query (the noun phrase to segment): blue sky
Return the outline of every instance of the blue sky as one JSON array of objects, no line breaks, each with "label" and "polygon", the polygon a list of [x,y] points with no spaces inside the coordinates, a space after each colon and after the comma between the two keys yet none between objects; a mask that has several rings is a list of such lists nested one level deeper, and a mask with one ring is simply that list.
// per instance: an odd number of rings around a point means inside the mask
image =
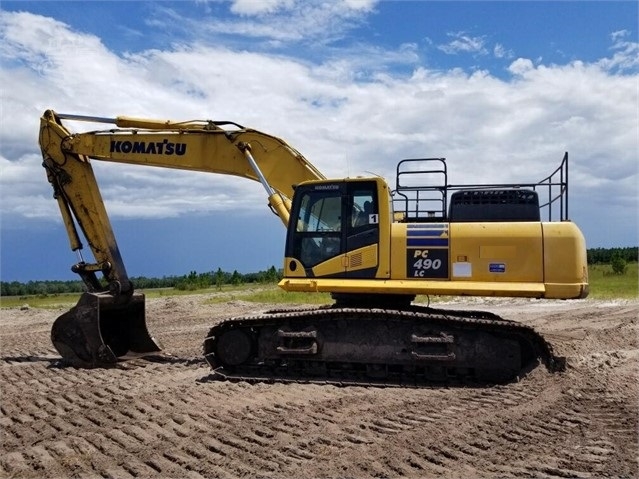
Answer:
[{"label": "blue sky", "polygon": [[[638,2],[559,2],[469,2],[238,0],[234,1],[163,2],[21,2],[3,1],[0,7],[0,202],[0,280],[74,279],[69,269],[74,260],[43,170],[36,140],[39,116],[46,109],[97,116],[129,115],[178,120],[199,119],[230,120],[286,139],[328,176],[341,177],[374,172],[394,182],[394,166],[400,158],[447,156],[453,182],[531,181],[543,178],[558,165],[564,151],[570,151],[570,216],[583,230],[589,247],[633,246],[638,244],[637,217],[639,147],[638,88],[639,81]],[[223,269],[251,272],[281,265],[284,236],[282,225],[268,210],[261,186],[238,178],[94,163],[130,276],[158,276]]]}]

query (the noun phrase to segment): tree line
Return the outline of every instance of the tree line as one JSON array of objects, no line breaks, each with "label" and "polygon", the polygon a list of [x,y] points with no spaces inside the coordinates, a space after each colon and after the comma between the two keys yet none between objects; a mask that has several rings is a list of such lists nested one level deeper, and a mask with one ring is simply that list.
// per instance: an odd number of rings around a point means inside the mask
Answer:
[{"label": "tree line", "polygon": [[[221,270],[199,273],[192,271],[185,275],[179,276],[165,276],[161,278],[132,277],[131,281],[137,289],[175,288],[181,290],[194,290],[212,287],[220,288],[224,285],[259,284],[277,283],[282,277],[282,271],[272,266],[268,269],[254,273],[241,274],[237,271],[227,272]],[[52,295],[66,293],[79,293],[86,290],[84,283],[80,280],[45,280],[43,281],[29,281],[25,283],[16,281],[8,282],[0,281],[0,296]]]},{"label": "tree line", "polygon": [[[130,279],[137,289],[175,288],[181,290],[194,290],[212,287],[220,288],[224,285],[257,284],[275,283],[281,279],[282,271],[272,266],[268,269],[254,273],[242,274],[236,271],[230,272],[222,271],[220,267],[215,271],[200,273],[193,271],[181,276],[166,276],[159,278],[135,277]],[[0,281],[0,296],[11,296],[44,295],[81,292],[85,290],[84,283],[80,280],[47,280],[45,281],[31,281],[24,283],[15,281],[9,282]],[[621,248],[593,248],[587,250],[588,264],[610,264],[615,266],[615,272],[623,273],[626,263],[637,262],[639,258],[639,247],[625,247]]]},{"label": "tree line", "polygon": [[587,250],[587,256],[588,264],[610,264],[616,260],[622,260],[627,263],[638,261],[639,251],[639,247],[625,247],[621,248],[593,248]]}]

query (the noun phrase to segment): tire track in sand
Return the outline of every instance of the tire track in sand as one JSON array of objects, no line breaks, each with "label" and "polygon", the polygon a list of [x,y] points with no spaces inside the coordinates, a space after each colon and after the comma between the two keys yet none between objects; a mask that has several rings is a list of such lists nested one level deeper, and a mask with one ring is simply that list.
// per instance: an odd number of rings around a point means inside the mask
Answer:
[{"label": "tire track in sand", "polygon": [[[200,359],[191,356],[149,360],[135,359],[113,369],[80,370],[60,367],[50,346],[40,343],[42,320],[33,341],[28,343],[28,325],[20,323],[21,334],[7,334],[0,328],[3,351],[0,368],[3,399],[0,405],[0,425],[3,429],[0,476],[5,477],[267,477],[420,477],[445,476],[474,477],[562,477],[637,476],[636,388],[629,387],[636,342],[615,330],[608,335],[586,334],[584,344],[576,341],[564,344],[571,354],[585,358],[601,350],[607,353],[582,363],[576,360],[574,368],[562,375],[552,375],[539,368],[520,383],[491,388],[369,389],[358,387],[338,388],[333,386],[225,383],[205,380],[210,372]],[[176,351],[195,351],[195,346],[181,343],[200,336],[199,330],[190,336],[180,321],[166,317],[162,323]],[[599,341],[600,336],[613,345],[616,356]],[[626,321],[627,308],[615,316],[617,322]],[[570,316],[570,328],[579,321]],[[180,333],[171,336],[171,327]],[[595,325],[605,324],[599,317]]]}]

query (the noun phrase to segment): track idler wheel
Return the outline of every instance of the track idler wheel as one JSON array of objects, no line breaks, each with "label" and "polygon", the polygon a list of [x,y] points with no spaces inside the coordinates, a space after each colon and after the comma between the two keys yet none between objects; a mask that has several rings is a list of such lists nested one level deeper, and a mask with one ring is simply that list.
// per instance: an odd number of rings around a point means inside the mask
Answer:
[{"label": "track idler wheel", "polygon": [[251,358],[254,347],[252,338],[244,331],[231,329],[227,331],[222,332],[213,345],[209,345],[218,363],[223,366],[232,368],[243,364]]},{"label": "track idler wheel", "polygon": [[52,327],[51,336],[52,343],[65,362],[77,367],[101,367],[114,365],[120,357],[130,352],[139,353],[147,353],[160,351],[161,347],[157,341],[149,335],[145,322],[145,301],[143,293],[136,293],[125,299],[106,293],[84,293],[73,308],[56,319]]}]

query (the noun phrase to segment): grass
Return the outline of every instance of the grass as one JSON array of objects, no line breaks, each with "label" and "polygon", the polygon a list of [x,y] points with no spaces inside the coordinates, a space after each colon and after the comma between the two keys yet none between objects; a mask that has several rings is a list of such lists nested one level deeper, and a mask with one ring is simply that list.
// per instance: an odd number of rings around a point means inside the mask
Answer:
[{"label": "grass", "polygon": [[6,296],[0,297],[0,308],[14,308],[26,305],[33,307],[45,309],[55,309],[63,307],[67,308],[76,304],[80,296],[80,293],[62,293],[64,294],[42,295],[14,296]]},{"label": "grass", "polygon": [[[261,303],[307,304],[329,304],[333,302],[329,293],[286,292],[275,285],[271,286],[265,286],[262,290],[251,292],[241,295],[233,295],[233,299],[240,299],[246,301]],[[225,298],[221,297],[210,298],[207,302],[219,302],[228,301],[228,297]]]},{"label": "grass", "polygon": [[610,265],[593,265],[589,266],[589,278],[590,292],[589,297],[596,299],[637,299],[639,296],[639,278],[638,263],[628,263],[626,267],[626,271],[624,275],[616,275],[612,273],[612,269]]},{"label": "grass", "polygon": [[[220,303],[235,300],[263,303],[306,304],[330,304],[332,301],[329,293],[309,293],[295,292],[287,293],[273,284],[263,285],[246,284],[236,286],[224,285],[221,290],[215,287],[190,291],[183,291],[171,288],[143,290],[147,298],[154,298],[202,294],[213,294],[205,301],[209,303]],[[639,271],[637,263],[627,263],[625,275],[614,275],[610,265],[590,265],[589,270],[590,293],[588,298],[595,299],[639,299]],[[20,307],[26,304],[30,307],[49,309],[70,308],[78,301],[80,293],[68,293],[66,294],[0,297],[0,308],[13,308]],[[426,296],[417,298],[422,302]]]}]

